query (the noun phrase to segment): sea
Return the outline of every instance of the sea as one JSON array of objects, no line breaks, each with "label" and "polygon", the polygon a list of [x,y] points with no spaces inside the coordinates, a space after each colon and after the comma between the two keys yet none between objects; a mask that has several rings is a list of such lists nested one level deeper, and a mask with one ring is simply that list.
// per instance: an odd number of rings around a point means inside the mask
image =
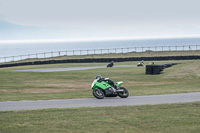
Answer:
[{"label": "sea", "polygon": [[[157,51],[160,50],[191,50],[199,49],[200,51],[200,38],[169,38],[167,39],[149,39],[119,40],[99,41],[69,42],[57,42],[49,43],[51,42],[45,43],[46,42],[38,43],[29,42],[23,43],[0,43],[0,59],[4,60],[6,60],[2,58],[9,57],[18,56],[22,58],[27,55],[31,56],[31,55],[43,57],[41,56],[47,56],[47,54],[45,55],[41,54],[43,53],[49,53],[49,56],[53,56],[57,54],[70,54],[70,50],[72,55],[72,50],[76,50],[73,54],[79,50],[82,50],[82,53],[80,51],[76,54],[87,54],[91,51],[95,53],[94,49],[115,49],[115,52],[120,50],[124,52],[130,52],[130,51],[130,49],[125,49],[128,48],[132,48],[132,50],[131,51],[140,52],[147,50]],[[62,52],[57,53],[59,52],[58,51],[64,51]],[[84,52],[85,49],[85,53]]]}]

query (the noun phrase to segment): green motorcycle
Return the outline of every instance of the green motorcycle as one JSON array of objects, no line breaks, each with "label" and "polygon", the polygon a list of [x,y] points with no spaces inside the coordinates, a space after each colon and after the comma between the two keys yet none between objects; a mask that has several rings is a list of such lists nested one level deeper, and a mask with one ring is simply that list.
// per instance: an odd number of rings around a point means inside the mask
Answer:
[{"label": "green motorcycle", "polygon": [[121,81],[122,82],[117,82],[116,84],[111,80],[108,79],[110,78],[101,78],[101,76],[97,76],[95,80],[93,82],[91,86],[91,89],[92,87],[94,97],[96,97],[98,99],[103,99],[105,97],[114,97],[118,96],[122,98],[127,98],[129,94],[128,90],[125,88],[120,86],[124,83]]}]

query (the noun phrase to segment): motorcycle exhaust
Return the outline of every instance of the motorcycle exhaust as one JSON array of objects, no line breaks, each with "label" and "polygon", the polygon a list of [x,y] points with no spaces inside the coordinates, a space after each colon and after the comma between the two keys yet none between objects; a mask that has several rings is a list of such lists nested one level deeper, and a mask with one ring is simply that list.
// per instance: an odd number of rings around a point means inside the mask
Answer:
[{"label": "motorcycle exhaust", "polygon": [[119,89],[119,90],[116,91],[118,92],[124,92],[124,90],[123,89]]}]

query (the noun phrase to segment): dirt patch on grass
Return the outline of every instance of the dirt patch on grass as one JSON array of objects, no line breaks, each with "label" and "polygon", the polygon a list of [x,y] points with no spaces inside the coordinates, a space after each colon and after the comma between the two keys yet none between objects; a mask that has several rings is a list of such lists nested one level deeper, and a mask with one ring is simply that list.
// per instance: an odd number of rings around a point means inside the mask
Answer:
[{"label": "dirt patch on grass", "polygon": [[55,93],[70,92],[77,91],[81,91],[90,90],[88,89],[24,89],[26,90],[22,90],[21,93],[37,93],[35,94],[42,93]]},{"label": "dirt patch on grass", "polygon": [[[35,94],[50,93],[60,93],[67,92],[80,91],[84,91],[89,90],[91,89],[90,85],[91,85],[90,83],[80,82],[71,82],[67,83],[49,83],[41,84],[43,83],[35,84],[34,82],[34,86],[30,88],[29,87],[25,87],[22,89],[0,89],[0,94],[1,92],[8,93],[31,93]],[[32,82],[30,82],[26,85],[32,84]]]},{"label": "dirt patch on grass", "polygon": [[44,84],[39,86],[48,87],[61,87],[64,88],[62,87],[70,88],[74,87],[75,88],[90,88],[90,85],[92,84],[88,83],[83,83],[77,82],[79,83],[73,82],[75,83],[63,83],[49,84]]},{"label": "dirt patch on grass", "polygon": [[31,89],[17,90],[0,90],[0,92],[15,93],[28,93],[37,94],[52,93],[57,93],[68,92],[79,91],[83,91],[90,90],[90,88],[88,89]]},{"label": "dirt patch on grass", "polygon": [[127,80],[126,85],[139,86],[144,86],[157,85],[162,85],[169,84],[178,83],[176,82],[136,82],[132,81],[128,81]]}]

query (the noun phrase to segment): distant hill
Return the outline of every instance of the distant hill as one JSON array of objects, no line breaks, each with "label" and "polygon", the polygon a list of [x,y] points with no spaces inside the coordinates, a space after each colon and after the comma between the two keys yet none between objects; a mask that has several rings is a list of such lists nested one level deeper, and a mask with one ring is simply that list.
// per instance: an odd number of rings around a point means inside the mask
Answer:
[{"label": "distant hill", "polygon": [[27,26],[23,26],[11,23],[1,20],[0,21],[0,40],[17,40],[34,39],[44,39],[61,38],[66,38],[67,36],[67,30],[66,28],[52,27],[41,27]]}]

